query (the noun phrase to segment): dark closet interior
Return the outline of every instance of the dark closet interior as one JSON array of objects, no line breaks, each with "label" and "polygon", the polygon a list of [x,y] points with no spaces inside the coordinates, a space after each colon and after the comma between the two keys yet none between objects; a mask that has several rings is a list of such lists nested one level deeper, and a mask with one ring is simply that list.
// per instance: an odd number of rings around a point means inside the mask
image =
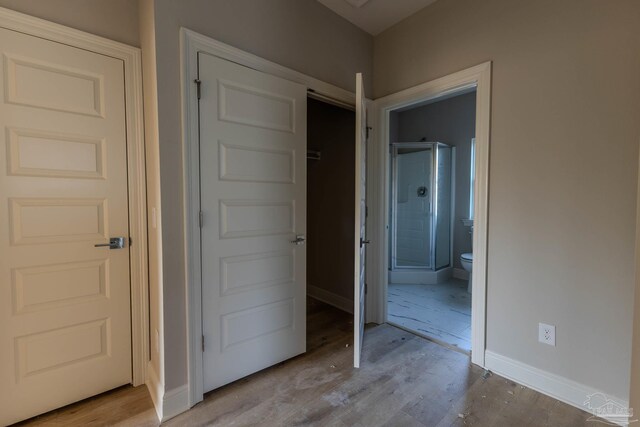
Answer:
[{"label": "dark closet interior", "polygon": [[354,182],[355,156],[355,112],[351,110],[309,98],[307,114],[307,138],[308,144],[307,179],[307,283],[309,296],[327,301],[327,295],[340,297],[344,301],[353,301],[354,259],[354,238],[355,186]]}]

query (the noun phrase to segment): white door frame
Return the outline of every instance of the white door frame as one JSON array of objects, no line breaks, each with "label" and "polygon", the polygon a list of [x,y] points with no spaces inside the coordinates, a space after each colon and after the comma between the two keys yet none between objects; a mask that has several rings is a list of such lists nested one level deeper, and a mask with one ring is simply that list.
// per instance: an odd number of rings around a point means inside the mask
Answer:
[{"label": "white door frame", "polygon": [[182,110],[184,188],[185,252],[187,304],[188,374],[189,407],[203,400],[202,304],[201,249],[199,221],[200,203],[199,144],[198,91],[195,81],[198,77],[198,52],[203,52],[272,75],[305,85],[314,97],[330,99],[349,106],[355,105],[355,94],[348,91],[251,54],[185,28],[180,29],[181,56]]},{"label": "white door frame", "polygon": [[143,120],[141,56],[140,49],[4,8],[0,8],[0,27],[75,47],[122,60],[124,70],[125,90],[128,184],[129,224],[131,241],[130,254],[131,302],[132,360],[132,384],[136,386],[146,383],[146,371],[149,358],[148,305],[148,279],[145,156]]},{"label": "white door frame", "polygon": [[373,270],[368,279],[372,290],[368,306],[368,321],[383,323],[387,320],[388,254],[389,246],[388,236],[389,218],[389,134],[388,127],[390,111],[424,101],[453,94],[476,87],[476,176],[474,194],[474,227],[473,238],[474,258],[472,276],[472,363],[484,367],[486,343],[487,243],[489,153],[490,127],[491,62],[487,62],[420,85],[374,100],[376,136],[370,158],[371,164],[370,184],[371,190],[370,216],[372,235],[371,265]]}]

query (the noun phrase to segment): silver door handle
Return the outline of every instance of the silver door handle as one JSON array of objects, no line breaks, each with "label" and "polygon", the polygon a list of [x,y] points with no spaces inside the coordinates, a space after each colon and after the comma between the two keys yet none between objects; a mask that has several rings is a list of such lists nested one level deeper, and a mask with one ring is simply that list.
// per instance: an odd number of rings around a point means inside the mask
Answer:
[{"label": "silver door handle", "polygon": [[296,235],[296,236],[295,240],[291,240],[290,242],[296,245],[301,245],[305,243],[305,236],[303,235]]},{"label": "silver door handle", "polygon": [[94,247],[109,247],[109,249],[120,249],[125,247],[125,237],[112,237],[114,238],[110,238],[110,242],[108,243],[99,244],[95,244]]}]

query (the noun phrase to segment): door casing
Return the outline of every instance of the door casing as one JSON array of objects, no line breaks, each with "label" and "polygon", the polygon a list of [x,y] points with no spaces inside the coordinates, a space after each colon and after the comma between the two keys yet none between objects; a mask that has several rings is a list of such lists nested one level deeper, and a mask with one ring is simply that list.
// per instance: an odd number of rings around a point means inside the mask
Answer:
[{"label": "door casing", "polygon": [[4,8],[0,8],[0,27],[75,47],[122,60],[124,65],[126,120],[129,223],[131,241],[130,252],[131,298],[132,363],[133,386],[137,386],[146,383],[147,366],[149,358],[148,303],[147,237],[145,158],[142,100],[141,50],[137,48]]},{"label": "door casing", "polygon": [[372,290],[367,301],[369,311],[373,316],[370,320],[377,323],[384,323],[387,318],[387,297],[389,256],[389,236],[388,229],[390,221],[389,209],[390,199],[389,184],[389,115],[392,110],[412,105],[417,103],[453,95],[476,88],[476,176],[474,192],[474,225],[473,240],[474,256],[472,276],[472,363],[485,367],[486,337],[487,252],[488,230],[488,199],[490,124],[491,62],[486,62],[446,76],[375,100],[373,114],[375,122],[373,126],[376,130],[371,151],[371,168],[377,172],[370,175],[370,193],[375,195],[371,203],[369,220],[372,242],[371,257],[372,272],[370,282]]}]

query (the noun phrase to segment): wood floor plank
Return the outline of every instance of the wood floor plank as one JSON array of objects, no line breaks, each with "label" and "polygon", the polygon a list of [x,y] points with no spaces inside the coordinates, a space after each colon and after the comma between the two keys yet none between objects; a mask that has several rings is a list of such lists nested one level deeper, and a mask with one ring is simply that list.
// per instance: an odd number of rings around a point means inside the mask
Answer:
[{"label": "wood floor plank", "polygon": [[[308,352],[304,354],[206,394],[202,403],[163,424],[167,426],[309,426],[362,427],[535,426],[551,426],[555,427],[584,426],[589,414],[496,375],[485,377],[483,370],[470,364],[468,355],[447,348],[390,325],[368,325],[365,333],[361,369],[352,368],[352,319],[350,315],[316,301],[310,301],[308,308]],[[155,412],[146,387],[121,388],[21,423],[25,426],[158,426]]]}]

